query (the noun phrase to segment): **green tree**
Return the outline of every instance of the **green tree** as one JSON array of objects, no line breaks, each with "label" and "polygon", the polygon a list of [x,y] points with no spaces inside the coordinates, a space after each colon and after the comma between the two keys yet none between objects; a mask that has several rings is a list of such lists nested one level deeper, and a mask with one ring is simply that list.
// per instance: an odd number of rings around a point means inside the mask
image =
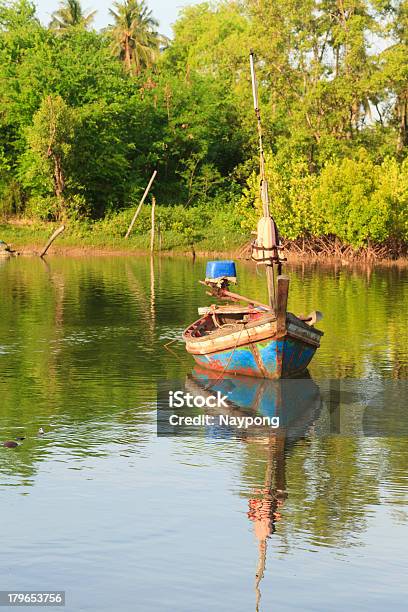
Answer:
[{"label": "green tree", "polygon": [[256,3],[247,3],[252,19],[254,46],[260,61],[259,69],[262,80],[269,89],[270,120],[275,127],[274,139],[269,143],[276,148],[295,150],[308,157],[310,170],[317,171],[331,153],[344,154],[351,149],[342,142],[354,140],[361,144],[361,133],[368,121],[372,121],[371,104],[377,102],[371,86],[376,65],[367,41],[378,31],[378,22],[374,19],[372,3],[366,0],[326,0],[322,2],[307,0],[288,2],[260,0]]},{"label": "green tree", "polygon": [[0,30],[4,32],[8,31],[12,28],[17,28],[30,22],[35,22],[39,25],[39,21],[36,17],[36,9],[34,4],[28,0],[18,0],[13,3],[6,2],[2,0],[0,3]]},{"label": "green tree", "polygon": [[117,96],[116,102],[111,103],[101,100],[82,107],[80,112],[81,126],[76,138],[71,174],[90,207],[93,218],[102,217],[107,213],[127,206],[139,198],[154,167],[157,158],[154,149],[154,145],[157,138],[157,116],[149,101],[141,100],[138,94]]},{"label": "green tree", "polygon": [[110,9],[110,13],[114,20],[114,24],[107,28],[112,40],[111,46],[112,52],[122,60],[126,69],[136,75],[140,74],[143,68],[152,66],[157,60],[159,52],[160,43],[163,39],[158,32],[158,22],[153,17],[144,0],[125,0],[121,2],[114,2],[114,9]]},{"label": "green tree", "polygon": [[14,112],[18,96],[16,89],[12,92],[10,85],[14,79],[16,72],[23,62],[26,55],[42,39],[44,30],[35,14],[35,6],[27,0],[19,0],[15,2],[4,2],[0,0],[0,165],[0,207],[6,214],[22,212],[24,207],[24,195],[18,180],[16,169],[18,157],[23,151],[25,146],[25,140],[20,131],[20,119],[19,114]]},{"label": "green tree", "polygon": [[63,32],[74,26],[81,26],[87,28],[93,22],[96,12],[95,10],[85,16],[79,0],[63,0],[60,4],[60,8],[52,13],[52,19],[50,23],[50,28],[59,32]]},{"label": "green tree", "polygon": [[[408,0],[392,0],[385,3],[384,12],[387,19],[386,31],[391,41],[390,45],[385,48],[379,56],[381,71],[376,84],[385,101],[389,120],[396,130],[396,148],[399,155],[408,144],[408,25]],[[392,97],[394,100],[393,104],[387,104]]]},{"label": "green tree", "polygon": [[28,130],[28,143],[32,152],[38,159],[38,168],[43,170],[45,178],[52,184],[57,203],[56,210],[56,218],[63,218],[67,214],[66,207],[65,194],[67,178],[67,173],[66,169],[69,164],[75,133],[75,127],[77,122],[75,112],[64,101],[60,96],[47,96],[43,101],[38,111],[34,116],[33,124]]},{"label": "green tree", "polygon": [[243,162],[243,140],[240,125],[240,114],[236,107],[234,96],[226,93],[222,82],[215,78],[202,75],[192,71],[187,82],[182,74],[173,75],[168,73],[161,74],[157,83],[157,87],[149,92],[149,96],[156,108],[157,126],[156,137],[152,146],[165,181],[163,196],[171,203],[195,204],[206,201],[222,193],[224,200],[229,198],[228,193],[234,189],[235,181],[232,175],[236,166]]}]

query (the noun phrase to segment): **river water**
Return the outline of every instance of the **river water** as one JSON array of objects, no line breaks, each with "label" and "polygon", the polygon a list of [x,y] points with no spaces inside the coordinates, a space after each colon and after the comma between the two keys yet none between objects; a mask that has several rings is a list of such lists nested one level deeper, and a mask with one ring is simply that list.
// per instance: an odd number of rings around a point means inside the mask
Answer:
[{"label": "river water", "polygon": [[[197,317],[197,307],[212,303],[197,281],[204,276],[204,261],[172,258],[155,259],[125,257],[71,258],[49,257],[46,263],[34,257],[0,261],[0,441],[24,437],[18,449],[0,447],[0,497],[1,503],[0,590],[66,590],[66,610],[105,612],[210,612],[285,611],[404,610],[407,602],[408,474],[408,271],[394,268],[358,271],[347,268],[299,267],[288,270],[291,277],[290,310],[305,314],[316,308],[324,312],[322,345],[310,366],[311,405],[300,406],[294,435],[285,439],[267,435],[240,436],[233,428],[219,433],[201,427],[197,435],[156,436],[156,389],[159,382],[194,377],[193,362],[178,339],[184,327]],[[264,281],[249,264],[239,264],[239,292],[265,300]]]}]

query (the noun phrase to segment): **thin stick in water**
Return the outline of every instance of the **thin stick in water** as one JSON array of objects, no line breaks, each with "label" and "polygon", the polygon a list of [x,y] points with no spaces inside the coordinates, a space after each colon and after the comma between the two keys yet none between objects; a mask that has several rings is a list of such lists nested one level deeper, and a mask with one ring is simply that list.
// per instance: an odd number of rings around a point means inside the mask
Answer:
[{"label": "thin stick in water", "polygon": [[155,230],[155,209],[156,201],[154,196],[152,199],[151,224],[151,239],[150,250],[152,254],[154,250]]},{"label": "thin stick in water", "polygon": [[139,214],[143,204],[149,192],[157,173],[157,170],[155,170],[152,175],[143,195],[138,207],[126,233],[125,238],[127,239],[129,236],[135,222]]},{"label": "thin stick in water", "polygon": [[65,229],[65,228],[64,224],[54,231],[44,248],[39,255],[41,257],[45,256],[45,255],[53,242]]}]

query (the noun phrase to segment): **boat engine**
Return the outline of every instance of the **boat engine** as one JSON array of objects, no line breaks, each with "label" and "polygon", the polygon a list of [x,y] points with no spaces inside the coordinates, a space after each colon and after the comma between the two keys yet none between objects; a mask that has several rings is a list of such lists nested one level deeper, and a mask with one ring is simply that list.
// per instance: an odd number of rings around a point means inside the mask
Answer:
[{"label": "boat engine", "polygon": [[211,261],[207,262],[205,283],[215,289],[227,289],[230,283],[236,284],[237,278],[235,262],[231,261]]}]

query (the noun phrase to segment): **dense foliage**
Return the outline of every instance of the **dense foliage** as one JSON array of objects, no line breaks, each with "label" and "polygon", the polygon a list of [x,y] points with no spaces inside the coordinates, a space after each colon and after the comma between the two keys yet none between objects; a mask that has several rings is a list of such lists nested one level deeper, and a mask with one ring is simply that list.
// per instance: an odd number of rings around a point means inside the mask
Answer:
[{"label": "dense foliage", "polygon": [[[408,0],[257,0],[206,2],[184,9],[176,23],[172,42],[159,35],[157,22],[144,0],[120,0],[111,5],[112,24],[100,33],[91,29],[94,13],[85,14],[78,0],[66,0],[56,7],[49,28],[40,23],[30,0],[0,1],[0,214],[48,219],[95,220],[117,216],[118,223],[139,198],[153,169],[159,169],[154,191],[160,205],[167,207],[173,230],[178,219],[195,217],[195,224],[181,221],[183,233],[192,235],[203,219],[208,226],[214,204],[228,212],[223,217],[232,227],[253,228],[257,212],[257,149],[247,52],[253,48],[257,58],[273,212],[283,235],[291,240],[304,236],[333,236],[358,248],[372,242],[408,239]],[[181,206],[198,212],[183,216]]]}]

